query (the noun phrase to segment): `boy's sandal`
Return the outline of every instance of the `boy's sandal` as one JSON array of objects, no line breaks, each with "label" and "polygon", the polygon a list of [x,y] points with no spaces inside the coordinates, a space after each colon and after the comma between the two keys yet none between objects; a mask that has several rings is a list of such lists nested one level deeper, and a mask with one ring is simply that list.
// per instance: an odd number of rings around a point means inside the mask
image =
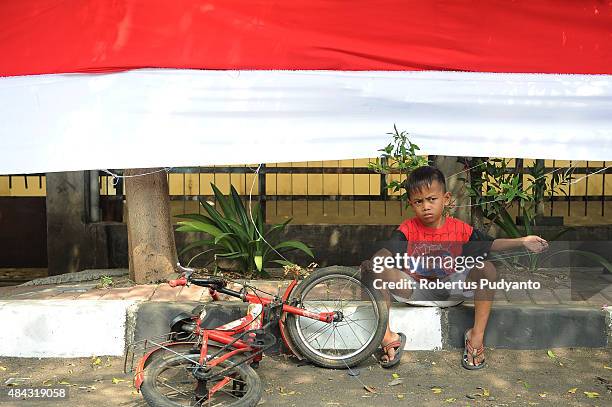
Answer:
[{"label": "boy's sandal", "polygon": [[[383,354],[379,360],[380,365],[384,368],[391,368],[395,366],[400,363],[403,351],[406,344],[407,339],[404,333],[398,332],[400,339],[389,343],[389,344],[382,346],[382,350]],[[388,353],[389,349],[394,349],[395,353],[393,359],[385,360],[381,359],[386,355],[389,359]]]},{"label": "boy's sandal", "polygon": [[468,357],[471,356],[473,362],[475,359],[482,355],[484,351],[484,344],[478,348],[474,348],[471,343],[469,339],[467,334],[469,330],[466,330],[464,334],[464,349],[462,361],[462,365],[465,369],[472,370],[477,370],[481,369],[485,367],[485,359],[482,360],[478,365],[470,364]]}]

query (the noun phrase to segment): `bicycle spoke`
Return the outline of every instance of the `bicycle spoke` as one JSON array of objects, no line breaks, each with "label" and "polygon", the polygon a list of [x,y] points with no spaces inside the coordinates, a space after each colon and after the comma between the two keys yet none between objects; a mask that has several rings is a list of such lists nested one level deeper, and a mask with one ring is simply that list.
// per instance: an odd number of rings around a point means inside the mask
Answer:
[{"label": "bicycle spoke", "polygon": [[190,395],[179,390],[165,383],[160,383],[163,385],[173,390],[178,393],[180,393],[188,397],[190,397]]},{"label": "bicycle spoke", "polygon": [[310,327],[316,324],[316,323],[320,323],[322,321],[317,320],[313,320],[313,322],[307,326],[302,328],[305,331]]},{"label": "bicycle spoke", "polygon": [[[316,326],[317,321],[306,323],[303,316],[297,319],[299,334],[304,344],[313,352],[323,357],[335,359],[345,359],[364,350],[377,332],[371,325],[379,320],[377,304],[371,292],[354,276],[339,274],[332,274],[306,288],[301,294],[301,303],[306,309],[315,310],[324,309],[328,311],[341,312],[344,318],[341,322],[333,322],[331,329],[326,325]],[[356,337],[347,342],[345,337]],[[362,333],[358,334],[359,329]]]},{"label": "bicycle spoke", "polygon": [[355,338],[357,338],[361,346],[363,347],[364,345],[358,338],[357,334],[356,333],[353,329],[350,324],[348,325],[347,325],[351,330],[355,336]]},{"label": "bicycle spoke", "polygon": [[322,335],[331,325],[332,324],[324,324],[324,325],[312,334],[307,338],[305,339],[309,342]]},{"label": "bicycle spoke", "polygon": [[331,331],[330,335],[324,343],[322,347],[322,349],[325,349],[325,346],[333,334],[334,333],[334,329],[332,326],[332,333]]},{"label": "bicycle spoke", "polygon": [[[350,323],[351,322],[355,322],[354,323],[365,331],[369,333],[372,331],[370,331],[362,326],[362,325],[354,321],[349,318]],[[349,324],[346,325],[349,326]]]}]

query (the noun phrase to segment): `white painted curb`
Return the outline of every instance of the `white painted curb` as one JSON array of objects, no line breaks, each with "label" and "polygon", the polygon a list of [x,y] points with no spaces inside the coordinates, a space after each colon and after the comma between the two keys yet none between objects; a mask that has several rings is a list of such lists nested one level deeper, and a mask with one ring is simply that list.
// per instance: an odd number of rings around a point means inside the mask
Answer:
[{"label": "white painted curb", "polygon": [[[21,300],[17,301],[0,301],[0,318],[3,328],[0,332],[0,356],[11,357],[86,357],[94,355],[103,356],[123,356],[126,343],[126,322],[130,308],[137,301],[121,300]],[[392,330],[403,332],[407,337],[406,350],[436,350],[442,348],[441,312],[438,307],[425,307],[393,306],[390,311],[390,325]]]},{"label": "white painted curb", "polygon": [[95,355],[114,356],[123,356],[126,339],[126,319],[128,309],[135,301],[117,300],[78,300],[20,300],[18,301],[0,301],[0,319],[2,326],[0,333],[0,356],[23,357],[83,357]]},{"label": "white painted curb", "polygon": [[389,324],[392,331],[404,333],[407,337],[405,350],[438,350],[442,348],[441,308],[436,307],[392,306],[390,309]]}]

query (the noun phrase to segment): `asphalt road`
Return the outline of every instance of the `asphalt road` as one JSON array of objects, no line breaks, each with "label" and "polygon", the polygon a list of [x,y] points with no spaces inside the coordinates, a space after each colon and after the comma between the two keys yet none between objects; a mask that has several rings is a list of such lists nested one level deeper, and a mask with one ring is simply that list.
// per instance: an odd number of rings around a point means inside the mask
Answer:
[{"label": "asphalt road", "polygon": [[[546,350],[538,351],[495,350],[487,349],[487,368],[481,371],[465,371],[459,364],[460,353],[456,351],[421,351],[407,353],[399,367],[393,371],[383,370],[373,360],[358,367],[359,376],[351,376],[345,371],[326,370],[307,365],[299,365],[295,359],[281,356],[265,357],[258,371],[262,378],[265,390],[260,406],[403,406],[408,405],[431,406],[555,406],[563,405],[582,406],[612,406],[612,349],[574,349],[552,350],[550,356]],[[123,374],[123,358],[37,359],[8,358],[0,357],[0,388],[7,390],[5,383],[8,378],[25,378],[19,386],[49,386],[66,388],[70,394],[67,401],[0,401],[0,407],[60,405],[68,407],[95,406],[146,406],[142,397],[132,386],[131,375]]]}]

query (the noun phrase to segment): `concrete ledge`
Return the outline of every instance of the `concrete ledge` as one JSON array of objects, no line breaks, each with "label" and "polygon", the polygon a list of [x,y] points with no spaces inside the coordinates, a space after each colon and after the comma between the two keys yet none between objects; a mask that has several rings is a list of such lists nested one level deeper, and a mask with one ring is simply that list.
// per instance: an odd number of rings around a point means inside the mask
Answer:
[{"label": "concrete ledge", "polygon": [[413,307],[401,306],[392,306],[390,310],[390,327],[392,331],[398,331],[402,332],[407,336],[407,340],[405,349],[410,350],[437,350],[442,349],[443,345],[442,336],[442,309],[435,307]]},{"label": "concrete ledge", "polygon": [[[216,318],[210,323],[216,326],[243,317],[247,304],[239,302],[202,303],[198,302],[165,302],[121,300],[21,300],[17,301],[0,301],[0,319],[4,324],[0,334],[0,356],[25,357],[79,357],[95,355],[121,356],[125,353],[126,345],[142,339],[163,335],[169,331],[170,321],[181,312],[191,312],[196,306],[206,306],[210,317]],[[531,306],[502,305],[494,307],[488,326],[485,342],[487,346],[514,349],[544,349],[558,347],[608,347],[612,341],[612,310],[559,306]],[[391,310],[391,329],[404,332],[408,337],[406,350],[430,350],[462,348],[463,331],[473,323],[473,305],[463,305],[451,308],[421,307],[394,305]],[[280,339],[270,353],[282,351]],[[279,334],[276,326],[272,331]]]},{"label": "concrete ledge", "polygon": [[0,356],[27,357],[83,357],[95,355],[121,356],[124,352],[126,333],[126,316],[133,301],[99,301],[85,300],[76,302],[69,300],[22,300],[18,301],[0,301],[0,319],[3,325],[0,335]]},{"label": "concrete ledge", "polygon": [[[485,337],[485,345],[491,347],[517,349],[543,349],[559,347],[584,347],[595,348],[608,346],[608,335],[610,327],[606,322],[606,312],[591,308],[584,308],[564,306],[529,306],[503,305],[494,307],[488,322]],[[474,314],[472,305],[464,305],[443,310],[447,315],[444,345],[448,348],[463,347],[463,335],[466,329],[472,326]]]}]

